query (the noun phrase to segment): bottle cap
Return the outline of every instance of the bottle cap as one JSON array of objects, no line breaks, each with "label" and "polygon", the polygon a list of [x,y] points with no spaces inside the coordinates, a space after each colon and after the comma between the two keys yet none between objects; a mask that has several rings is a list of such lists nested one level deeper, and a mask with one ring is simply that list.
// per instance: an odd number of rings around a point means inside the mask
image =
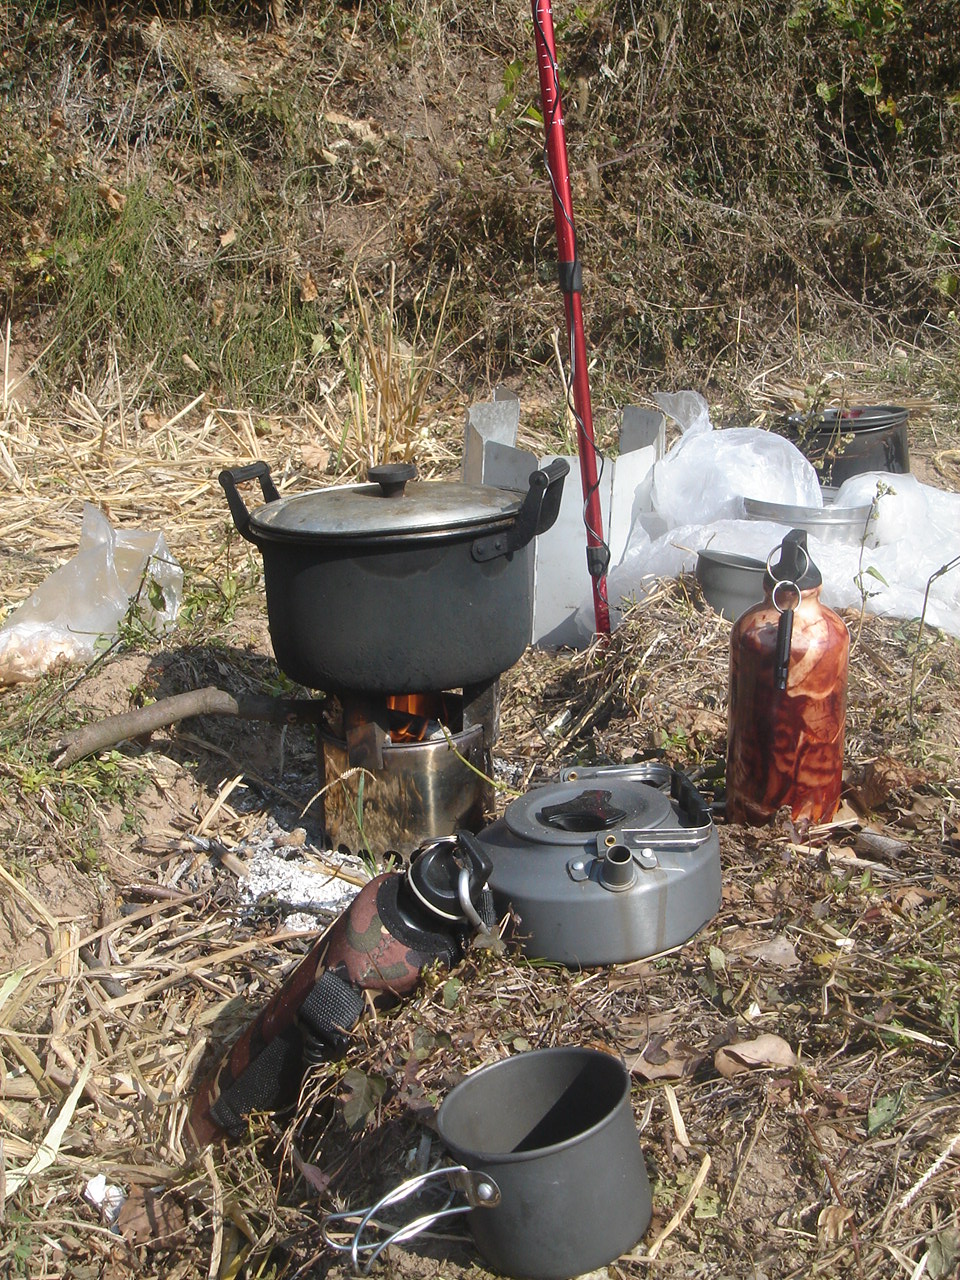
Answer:
[{"label": "bottle cap", "polygon": [[[807,531],[802,529],[792,529],[783,540],[779,548],[775,548],[767,559],[764,577],[764,591],[772,592],[778,582],[793,581],[801,591],[822,586],[822,575],[810,557],[807,548]],[[778,549],[779,557],[776,564],[770,564]]]}]

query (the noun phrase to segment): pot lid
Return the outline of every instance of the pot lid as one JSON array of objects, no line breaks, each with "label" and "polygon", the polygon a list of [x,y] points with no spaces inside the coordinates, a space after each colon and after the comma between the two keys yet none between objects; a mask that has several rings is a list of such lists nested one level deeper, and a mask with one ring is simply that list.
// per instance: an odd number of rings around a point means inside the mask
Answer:
[{"label": "pot lid", "polygon": [[486,486],[471,486],[455,481],[416,481],[416,468],[411,464],[394,464],[370,469],[370,483],[315,490],[266,504],[251,515],[250,524],[256,532],[267,537],[318,540],[358,540],[436,537],[462,530],[488,528],[516,518],[524,495]]}]

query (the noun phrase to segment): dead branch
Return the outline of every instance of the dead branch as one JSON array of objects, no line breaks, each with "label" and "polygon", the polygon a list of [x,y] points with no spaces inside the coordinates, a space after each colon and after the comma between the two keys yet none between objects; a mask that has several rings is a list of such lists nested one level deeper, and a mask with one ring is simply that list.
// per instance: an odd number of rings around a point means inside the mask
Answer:
[{"label": "dead branch", "polygon": [[66,768],[83,758],[130,739],[146,735],[190,717],[202,715],[224,715],[281,725],[316,721],[323,703],[313,699],[289,699],[259,695],[234,695],[213,686],[164,698],[146,707],[113,715],[85,725],[67,735],[54,750],[59,752],[54,761],[57,767]]}]

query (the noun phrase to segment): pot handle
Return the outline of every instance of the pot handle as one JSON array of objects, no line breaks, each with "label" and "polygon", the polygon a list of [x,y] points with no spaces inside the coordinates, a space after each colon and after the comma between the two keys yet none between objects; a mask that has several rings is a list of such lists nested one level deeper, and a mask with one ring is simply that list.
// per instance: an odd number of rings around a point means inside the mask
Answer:
[{"label": "pot handle", "polygon": [[564,480],[569,472],[569,464],[565,459],[557,458],[543,468],[533,472],[530,477],[529,488],[513,526],[500,533],[476,539],[471,548],[472,559],[482,562],[509,555],[525,546],[535,537],[552,527],[558,515]]},{"label": "pot handle", "polygon": [[224,491],[236,527],[241,536],[256,545],[257,540],[249,533],[250,514],[238,490],[238,484],[253,479],[259,480],[263,497],[267,503],[279,500],[280,495],[271,477],[269,465],[260,459],[250,464],[240,467],[221,470],[218,480]]},{"label": "pot handle", "polygon": [[[465,1213],[474,1208],[494,1208],[500,1203],[500,1189],[488,1174],[472,1171],[462,1165],[438,1167],[403,1182],[386,1194],[372,1206],[359,1210],[329,1214],[324,1218],[321,1229],[325,1243],[336,1252],[349,1253],[353,1269],[366,1275],[379,1256],[389,1245],[411,1239],[442,1220]],[[429,1183],[440,1178],[445,1179],[451,1188],[449,1195],[439,1210],[424,1214],[393,1229],[387,1228],[388,1234],[380,1240],[363,1241],[363,1234],[370,1227],[380,1226],[379,1219],[383,1210],[414,1195]],[[356,1222],[356,1227],[347,1227],[351,1237],[346,1243],[332,1238],[330,1231],[337,1223]],[[466,1203],[454,1205],[453,1201],[458,1191],[464,1195]],[[360,1254],[367,1255],[361,1268]]]}]

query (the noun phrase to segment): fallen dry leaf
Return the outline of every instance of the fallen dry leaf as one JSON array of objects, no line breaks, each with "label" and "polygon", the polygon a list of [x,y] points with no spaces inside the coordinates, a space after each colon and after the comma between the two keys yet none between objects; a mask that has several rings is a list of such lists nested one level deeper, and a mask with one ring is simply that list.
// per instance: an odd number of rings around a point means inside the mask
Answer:
[{"label": "fallen dry leaf", "polygon": [[134,1186],[119,1213],[116,1224],[118,1231],[131,1244],[153,1247],[169,1247],[184,1235],[187,1223],[186,1215],[182,1205],[172,1192],[159,1189]]},{"label": "fallen dry leaf", "polygon": [[664,1040],[659,1036],[653,1036],[640,1053],[625,1058],[627,1068],[631,1073],[649,1082],[671,1079],[680,1079],[693,1073],[706,1056],[703,1052],[694,1051],[673,1040]]},{"label": "fallen dry leaf", "polygon": [[890,894],[890,900],[903,911],[916,910],[925,903],[935,901],[942,896],[939,892],[924,889],[915,885],[908,885],[891,889]]},{"label": "fallen dry leaf", "polygon": [[227,248],[233,245],[237,239],[237,232],[235,228],[231,227],[219,235],[219,242],[222,248]]},{"label": "fallen dry leaf", "polygon": [[373,142],[376,138],[375,131],[369,122],[356,119],[335,111],[326,111],[323,117],[327,122],[344,128],[362,142]]},{"label": "fallen dry leaf", "polygon": [[939,799],[929,796],[914,796],[909,807],[899,812],[894,820],[896,827],[911,831],[922,831],[926,825],[938,818],[942,811],[942,803]]},{"label": "fallen dry leaf", "polygon": [[745,1071],[761,1068],[794,1068],[798,1062],[796,1055],[787,1042],[778,1035],[766,1033],[751,1041],[737,1042],[723,1046],[716,1051],[714,1058],[715,1067],[721,1075],[730,1078]]},{"label": "fallen dry leaf", "polygon": [[316,301],[319,296],[319,291],[311,273],[308,270],[299,283],[299,288],[302,302],[306,304]]},{"label": "fallen dry leaf", "polygon": [[126,196],[122,193],[118,191],[107,183],[100,183],[98,186],[98,194],[107,206],[113,216],[118,216],[123,210],[126,203]]},{"label": "fallen dry leaf", "polygon": [[867,764],[852,777],[847,795],[852,806],[862,815],[884,806],[893,792],[908,790],[923,781],[923,774],[903,762],[887,756],[880,756]]},{"label": "fallen dry leaf", "polygon": [[302,446],[301,455],[303,465],[308,469],[321,472],[325,471],[329,462],[330,454],[329,450],[317,444],[307,443]]},{"label": "fallen dry leaf", "polygon": [[325,1194],[331,1180],[331,1175],[325,1172],[317,1166],[304,1160],[294,1147],[292,1154],[294,1164],[298,1172],[312,1189],[320,1195]]},{"label": "fallen dry leaf", "polygon": [[727,727],[726,715],[707,709],[697,709],[693,714],[689,727],[691,735],[707,740],[717,739],[725,735]]},{"label": "fallen dry leaf", "polygon": [[784,934],[779,934],[770,939],[745,950],[746,955],[760,960],[775,967],[786,970],[798,967],[800,962],[792,943]]},{"label": "fallen dry leaf", "polygon": [[853,1211],[845,1207],[832,1205],[824,1208],[818,1217],[818,1227],[821,1240],[827,1243],[838,1243],[843,1237],[845,1224],[853,1217]]}]

